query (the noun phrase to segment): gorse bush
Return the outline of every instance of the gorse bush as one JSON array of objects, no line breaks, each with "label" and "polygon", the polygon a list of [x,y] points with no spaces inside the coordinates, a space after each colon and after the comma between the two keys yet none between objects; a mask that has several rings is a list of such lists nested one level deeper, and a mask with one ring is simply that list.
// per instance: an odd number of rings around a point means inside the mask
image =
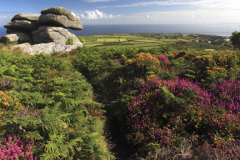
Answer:
[{"label": "gorse bush", "polygon": [[[239,77],[239,72],[231,73],[235,70],[238,70],[238,64],[239,52],[215,52],[193,53],[187,53],[187,51],[182,52],[163,55],[156,55],[165,65],[161,66],[159,62],[154,59],[151,54],[142,53],[144,58],[142,60],[140,54],[132,59],[125,61],[127,68],[134,70],[135,67],[138,71],[139,66],[154,66],[160,71],[153,73],[150,77],[146,72],[139,77],[138,72],[133,72],[135,76],[134,80],[132,92],[125,92],[125,99],[124,103],[120,103],[121,111],[117,110],[119,116],[118,120],[121,127],[121,131],[125,134],[126,140],[141,148],[149,144],[155,144],[155,147],[171,147],[180,145],[181,137],[187,138],[195,134],[198,138],[198,144],[203,145],[206,139],[213,146],[219,148],[219,155],[224,147],[217,137],[216,132],[223,136],[222,141],[229,143],[235,141],[239,141],[239,113],[238,90],[239,82],[236,80],[227,80],[229,71],[232,77]],[[207,71],[209,67],[221,67],[225,70],[215,69],[216,74]],[[225,154],[236,156],[237,152],[226,153],[224,150]],[[210,80],[211,76],[215,76],[216,80]],[[193,80],[188,80],[190,76]],[[124,100],[120,98],[119,101]],[[129,64],[135,64],[134,66]],[[225,76],[222,75],[224,72]]]},{"label": "gorse bush", "polygon": [[65,43],[67,45],[73,45],[73,37],[69,37]]}]

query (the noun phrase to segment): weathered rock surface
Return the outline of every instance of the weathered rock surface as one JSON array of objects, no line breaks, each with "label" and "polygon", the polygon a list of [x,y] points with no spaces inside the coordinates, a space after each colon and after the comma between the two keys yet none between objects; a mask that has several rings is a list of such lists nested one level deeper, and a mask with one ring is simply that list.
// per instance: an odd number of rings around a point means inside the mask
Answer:
[{"label": "weathered rock surface", "polygon": [[16,20],[25,20],[33,22],[36,22],[38,20],[39,16],[38,15],[34,15],[22,13],[15,15],[11,20],[12,22]]},{"label": "weathered rock surface", "polygon": [[22,48],[24,52],[28,53],[29,55],[33,55],[43,53],[49,54],[55,52],[69,53],[71,50],[75,49],[80,46],[74,45],[67,45],[67,46],[57,42],[52,42],[50,43],[43,43],[39,44],[31,45],[28,43],[26,43],[18,45],[11,47],[11,49],[17,48],[18,47]]},{"label": "weathered rock surface", "polygon": [[19,47],[20,48],[24,49],[26,47],[30,47],[32,46],[28,43],[23,43],[15,46],[13,46],[10,48],[11,50]]},{"label": "weathered rock surface", "polygon": [[11,19],[12,20],[3,26],[6,28],[7,28],[7,33],[10,34],[8,33],[13,33],[21,31],[30,32],[33,30],[37,29],[38,26],[37,23],[36,23],[39,17],[40,16],[27,14],[23,13],[21,13],[16,15]]},{"label": "weathered rock surface", "polygon": [[32,32],[32,37],[34,45],[35,44],[41,43],[58,42],[64,45],[65,45],[67,40],[69,37],[73,38],[73,44],[76,45],[81,46],[83,45],[76,36],[77,35],[71,34],[73,33],[68,32],[68,30],[61,27],[47,26],[43,26],[45,25],[41,26],[36,30]]},{"label": "weathered rock surface", "polygon": [[14,29],[7,28],[7,31],[5,31],[9,34],[19,32],[18,30]]},{"label": "weathered rock surface", "polygon": [[[55,52],[69,52],[72,50],[83,46],[83,44],[77,37],[77,36],[69,32],[66,28],[75,30],[79,30],[84,29],[80,21],[77,17],[73,15],[66,9],[62,7],[53,7],[51,8],[45,9],[41,11],[41,16],[27,14],[21,13],[14,16],[11,21],[4,25],[5,28],[7,28],[7,32],[8,34],[0,38],[0,42],[4,42],[4,43],[16,41],[21,44],[12,47],[11,49],[17,48],[19,47],[23,49],[23,51],[31,55],[43,53],[49,54]],[[66,42],[70,37],[73,41],[73,45],[66,45]]]},{"label": "weathered rock surface", "polygon": [[32,43],[32,38],[30,33],[22,32],[15,32],[17,33],[9,34],[2,36],[0,41],[5,43],[6,44],[8,42],[13,42],[17,41],[19,43],[26,43],[26,42],[28,43]]},{"label": "weathered rock surface", "polygon": [[30,32],[36,29],[37,28],[37,24],[36,22],[32,22],[27,20],[15,20],[11,22],[9,22],[3,26],[5,27],[5,28],[18,30],[19,31],[25,31]]},{"label": "weathered rock surface", "polygon": [[41,11],[41,15],[38,20],[37,23],[41,24],[42,25],[54,25],[59,26],[70,29],[75,30],[82,30],[83,28],[81,21],[77,17],[73,15],[66,9],[62,7],[53,7],[51,8],[45,9]]}]

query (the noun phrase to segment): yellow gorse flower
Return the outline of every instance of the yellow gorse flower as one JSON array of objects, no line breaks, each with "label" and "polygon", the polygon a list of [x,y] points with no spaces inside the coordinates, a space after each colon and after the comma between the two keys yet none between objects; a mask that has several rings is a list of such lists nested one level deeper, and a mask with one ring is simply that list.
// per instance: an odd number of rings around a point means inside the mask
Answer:
[{"label": "yellow gorse flower", "polygon": [[5,106],[9,106],[9,103],[8,102],[4,102],[3,105]]},{"label": "yellow gorse flower", "polygon": [[129,64],[136,63],[138,65],[144,65],[159,66],[160,64],[160,62],[157,57],[153,56],[149,53],[140,53],[136,55],[136,58],[130,59],[125,61],[126,66],[127,65]]},{"label": "yellow gorse flower", "polygon": [[157,76],[153,74],[151,75],[149,75],[148,74],[147,79],[151,80],[149,79],[153,79]]}]

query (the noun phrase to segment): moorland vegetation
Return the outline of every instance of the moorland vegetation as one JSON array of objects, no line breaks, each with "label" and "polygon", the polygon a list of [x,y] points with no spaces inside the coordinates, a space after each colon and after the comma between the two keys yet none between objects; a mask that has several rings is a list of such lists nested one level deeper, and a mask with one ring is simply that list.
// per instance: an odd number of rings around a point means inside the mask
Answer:
[{"label": "moorland vegetation", "polygon": [[[154,159],[240,159],[240,70],[239,66],[240,52],[237,48],[237,34],[233,34],[232,39],[233,44],[214,48],[214,44],[208,44],[211,48],[200,47],[200,43],[190,42],[192,38],[185,35],[188,40],[167,41],[161,42],[157,45],[147,46],[147,38],[143,41],[146,47],[122,47],[121,43],[127,43],[137,41],[131,37],[133,41],[123,36],[119,37],[117,42],[109,42],[102,40],[106,36],[100,36],[96,41],[104,44],[100,46],[87,47],[89,39],[84,37],[86,45],[73,50],[70,54],[62,53],[54,53],[47,55],[43,53],[31,56],[26,54],[18,48],[13,50],[8,49],[14,44],[0,44],[0,136],[0,159],[42,159],[46,160],[61,159],[84,159],[103,160],[120,158],[111,153],[111,140],[107,138],[107,133],[111,131],[106,121],[111,121],[119,133],[125,137],[125,141],[137,151],[126,159],[143,159],[147,160]],[[194,43],[199,47],[188,47],[184,50],[179,50],[176,43]],[[104,47],[106,43],[118,43],[118,47]],[[148,39],[150,44],[154,39]],[[161,41],[155,37],[154,40]]]}]

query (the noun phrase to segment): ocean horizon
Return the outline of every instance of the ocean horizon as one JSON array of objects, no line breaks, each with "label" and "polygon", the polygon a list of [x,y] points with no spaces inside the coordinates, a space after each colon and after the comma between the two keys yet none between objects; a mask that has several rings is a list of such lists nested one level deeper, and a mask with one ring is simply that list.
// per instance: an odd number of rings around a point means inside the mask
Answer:
[{"label": "ocean horizon", "polygon": [[[231,36],[232,32],[236,31],[240,32],[240,24],[213,24],[209,25],[205,24],[116,24],[114,25],[83,25],[83,30],[74,31],[69,29],[70,32],[78,36],[96,35],[109,34],[114,34],[135,33],[148,33],[157,34],[162,33],[167,34],[176,33],[189,34],[194,33],[203,34],[207,34],[223,36]],[[0,27],[0,37],[6,34],[6,28],[2,27]]]}]

